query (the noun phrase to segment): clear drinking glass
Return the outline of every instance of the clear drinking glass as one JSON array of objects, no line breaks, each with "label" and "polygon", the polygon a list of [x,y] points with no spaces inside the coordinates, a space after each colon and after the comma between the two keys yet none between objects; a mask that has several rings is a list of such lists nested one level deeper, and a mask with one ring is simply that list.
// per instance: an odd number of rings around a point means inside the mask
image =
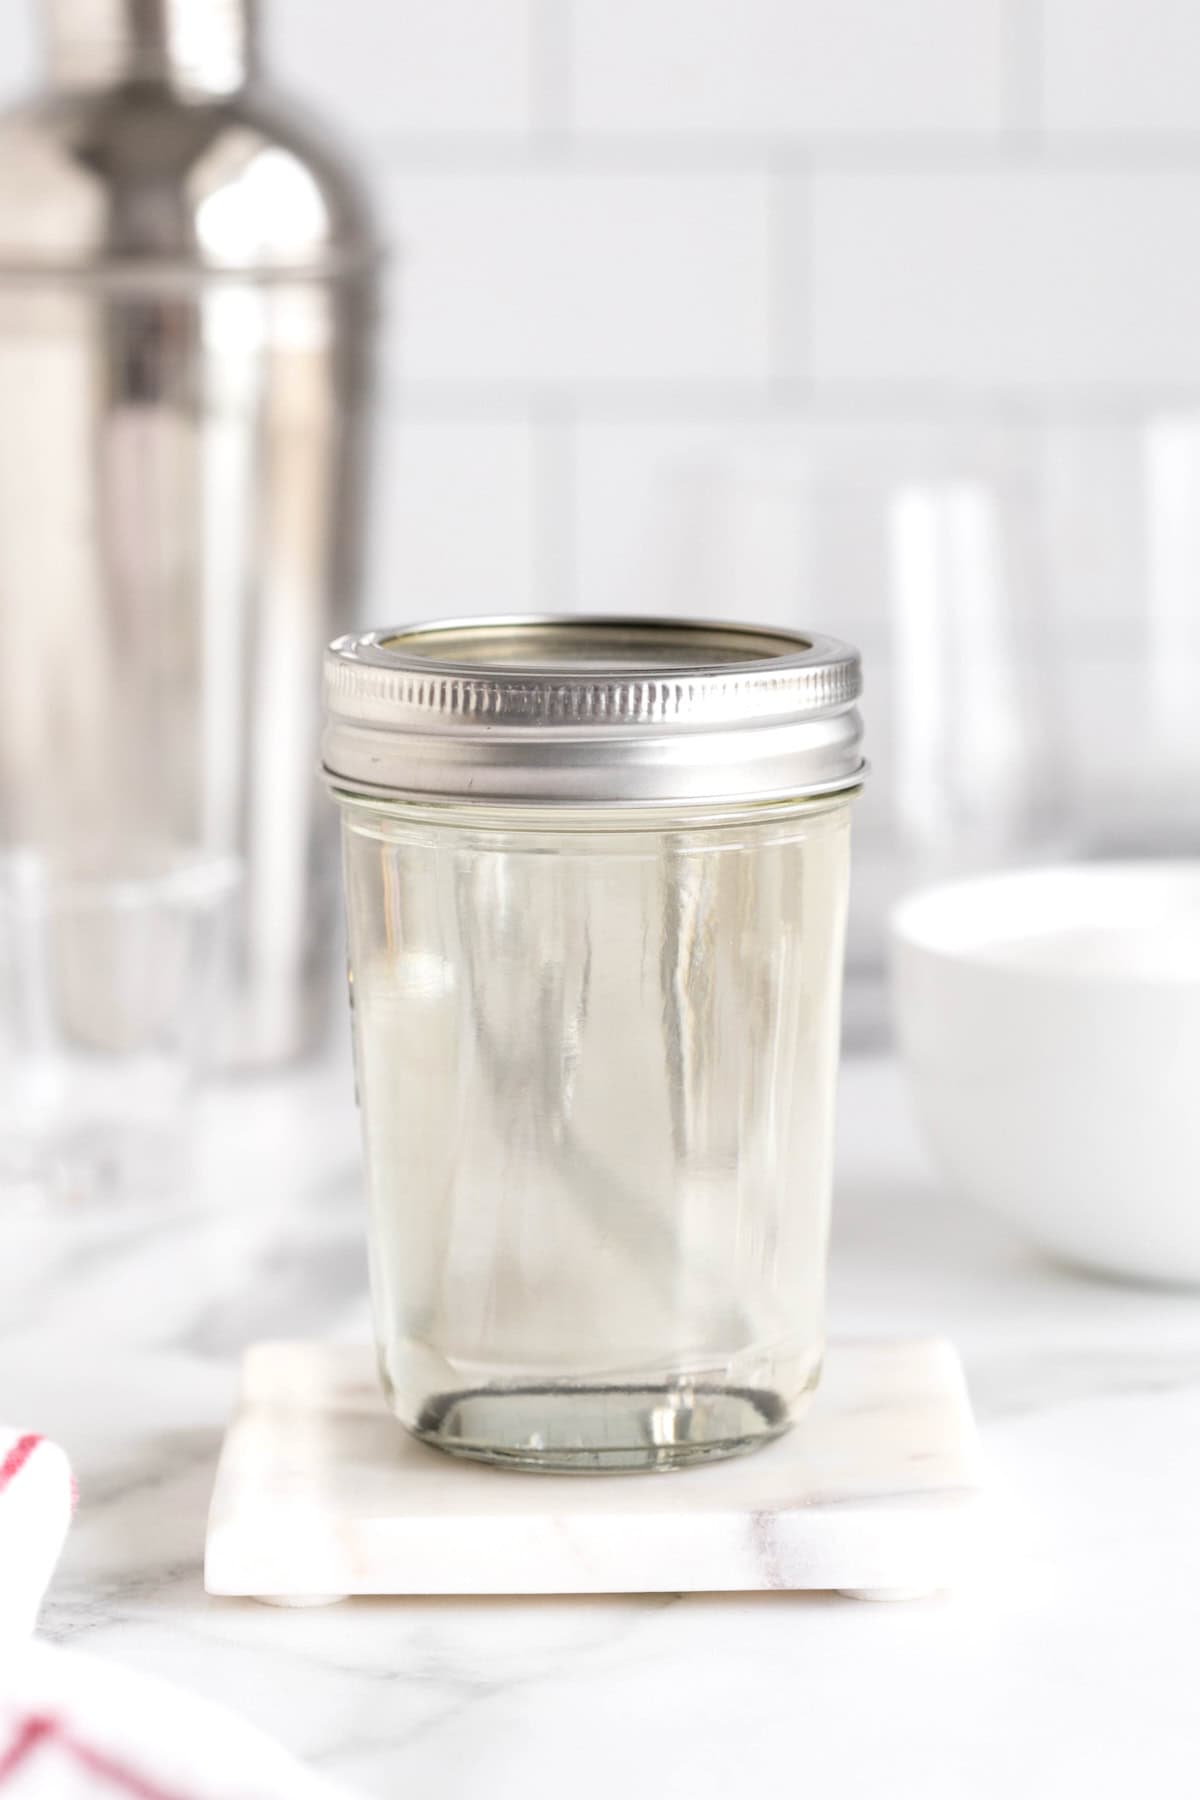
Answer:
[{"label": "clear drinking glass", "polygon": [[153,1199],[180,1191],[188,1175],[187,1098],[220,1006],[227,963],[229,907],[239,880],[235,862],[145,850],[117,874],[103,858],[50,859],[30,849],[0,854],[0,1199],[73,1203]]},{"label": "clear drinking glass", "polygon": [[701,610],[738,618],[747,612],[789,629],[819,607],[830,628],[861,645],[870,663],[874,775],[855,824],[855,879],[848,931],[846,1021],[848,1042],[872,1045],[888,1030],[884,983],[887,914],[902,892],[946,877],[1060,856],[1072,837],[1070,751],[1059,723],[1064,669],[1047,570],[1044,440],[1040,426],[968,416],[955,421],[818,419],[721,437],[664,483],[657,511],[675,515],[675,530],[653,560],[653,576]]},{"label": "clear drinking glass", "polygon": [[1195,857],[1200,851],[1200,481],[1200,408],[1183,400],[1143,414],[1108,420],[1058,420],[1049,432],[1048,481],[1051,496],[1053,581],[1071,654],[1063,659],[1065,700],[1075,752],[1080,846],[1086,855],[1107,859]]},{"label": "clear drinking glass", "polygon": [[[766,771],[781,719],[746,728],[747,682],[735,662],[772,636],[697,627],[698,646],[653,645],[656,626],[593,622],[512,622],[441,630],[438,638],[477,629],[504,667],[501,677],[459,663],[455,696],[439,693],[440,674],[407,687],[391,666],[417,633],[381,641],[374,688],[345,693],[335,646],[327,759],[341,803],[356,1067],[366,1153],[373,1297],[383,1383],[399,1419],[421,1438],[458,1454],[538,1468],[662,1468],[749,1449],[789,1427],[820,1376],[851,796],[862,776],[850,695],[835,664],[815,678],[799,754]],[[690,657],[684,699],[631,698],[641,658],[665,691],[671,658]],[[394,742],[396,779],[446,788],[440,799],[389,793],[388,711],[403,720]],[[803,772],[846,730],[845,758],[806,794]],[[733,708],[725,730],[702,730],[705,682]],[[678,790],[699,767],[697,796],[648,799],[645,784]],[[788,673],[749,663],[779,706]],[[530,804],[528,759],[542,756],[532,780],[563,795]],[[444,642],[438,649],[452,668],[470,649]],[[735,797],[773,779],[793,791]],[[580,779],[611,794],[582,804]],[[521,634],[550,640],[528,653]]]}]

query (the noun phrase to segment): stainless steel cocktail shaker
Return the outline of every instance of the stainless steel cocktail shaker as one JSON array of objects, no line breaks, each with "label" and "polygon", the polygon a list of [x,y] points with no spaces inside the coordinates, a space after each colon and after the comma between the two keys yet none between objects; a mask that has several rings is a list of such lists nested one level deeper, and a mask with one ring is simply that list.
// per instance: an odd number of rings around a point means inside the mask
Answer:
[{"label": "stainless steel cocktail shaker", "polygon": [[238,1006],[230,1052],[235,1061],[270,1061],[310,1044],[323,1017],[335,871],[316,783],[321,647],[351,620],[358,568],[370,332],[377,257],[369,214],[353,172],[318,132],[258,79],[252,0],[47,0],[49,84],[0,124],[0,833],[12,843],[97,842],[113,863],[148,840],[239,853],[246,869],[238,938]]}]

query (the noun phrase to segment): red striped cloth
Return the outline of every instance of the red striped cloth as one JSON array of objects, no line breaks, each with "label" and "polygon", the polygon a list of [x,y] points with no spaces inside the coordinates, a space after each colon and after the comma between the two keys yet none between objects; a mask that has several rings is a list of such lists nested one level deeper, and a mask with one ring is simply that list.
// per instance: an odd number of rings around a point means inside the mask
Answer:
[{"label": "red striped cloth", "polygon": [[54,1787],[66,1793],[68,1786],[87,1790],[91,1783],[107,1785],[113,1792],[136,1796],[138,1800],[181,1800],[131,1765],[100,1750],[76,1737],[60,1719],[38,1714],[25,1714],[16,1719],[7,1745],[0,1753],[0,1788],[15,1792],[21,1784],[36,1778],[43,1787],[48,1787],[47,1777],[56,1770]]},{"label": "red striped cloth", "polygon": [[69,1464],[61,1448],[36,1433],[0,1427],[0,1642],[30,1633],[65,1538],[75,1503],[75,1488]]},{"label": "red striped cloth", "polygon": [[0,1800],[339,1800],[340,1792],[310,1772],[280,1747],[234,1715],[157,1680],[72,1651],[58,1649],[30,1635],[74,1509],[76,1494],[67,1458],[57,1446],[37,1434],[0,1428]]},{"label": "red striped cloth", "polygon": [[152,1677],[32,1638],[0,1652],[0,1800],[349,1800],[345,1793],[308,1770],[275,1742],[227,1711]]}]

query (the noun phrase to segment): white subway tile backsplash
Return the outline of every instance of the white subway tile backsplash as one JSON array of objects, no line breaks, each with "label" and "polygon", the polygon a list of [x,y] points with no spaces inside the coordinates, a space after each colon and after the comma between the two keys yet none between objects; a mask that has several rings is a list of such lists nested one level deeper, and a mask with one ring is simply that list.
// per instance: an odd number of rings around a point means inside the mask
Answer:
[{"label": "white subway tile backsplash", "polygon": [[584,131],[723,133],[991,132],[1004,122],[1009,20],[1004,0],[765,0],[572,0],[572,92],[576,127]]},{"label": "white subway tile backsplash", "polygon": [[1044,122],[1049,131],[1144,134],[1200,132],[1200,9],[1195,0],[1044,0]]},{"label": "white subway tile backsplash", "polygon": [[382,138],[407,134],[502,133],[523,132],[529,122],[532,0],[337,0],[269,0],[263,9],[268,67],[273,78],[307,96],[354,136]]},{"label": "white subway tile backsplash", "polygon": [[706,515],[708,472],[730,426],[710,420],[684,423],[593,421],[581,423],[575,433],[574,506],[575,596],[582,611],[678,612],[706,616],[736,612],[738,602],[711,563],[699,566],[712,519]]},{"label": "white subway tile backsplash", "polygon": [[538,603],[539,535],[535,427],[523,422],[465,422],[388,416],[380,433],[380,457],[372,494],[373,529],[364,612],[371,625],[462,612],[523,611]]},{"label": "white subway tile backsplash", "polygon": [[[1200,157],[1192,170],[1186,138],[1200,132],[1200,0],[340,0],[262,0],[270,75],[311,98],[357,146],[400,252],[381,388],[410,409],[388,413],[382,434],[365,620],[548,606],[706,613],[824,626],[864,648],[875,775],[860,815],[861,871],[887,842],[895,619],[886,484],[921,461],[920,431],[867,415],[981,394],[1035,406],[1061,390],[1084,402],[1088,422],[1048,432],[1037,495],[1047,530],[1046,654],[1055,654],[1082,793],[1101,841],[1118,782],[1129,775],[1128,735],[1115,732],[1156,629],[1169,645],[1200,554],[1200,427],[1186,416],[1186,389],[1200,390]],[[28,84],[37,65],[34,0],[0,0],[0,101]],[[939,466],[969,472],[978,448],[969,431]],[[871,952],[880,933],[870,886],[856,888]],[[1144,387],[1159,392],[1164,417],[1134,416]],[[1018,549],[1031,536],[1004,515]]]},{"label": "white subway tile backsplash", "polygon": [[761,381],[767,376],[769,291],[766,177],[738,174],[651,174],[529,167],[489,173],[394,171],[386,184],[386,209],[403,261],[403,370],[410,381],[559,384]]},{"label": "white subway tile backsplash", "polygon": [[1200,172],[1187,169],[1093,170],[1032,165],[1022,168],[980,167],[952,172],[824,173],[812,181],[813,332],[811,369],[817,381],[956,383],[1023,389],[1165,383],[1200,380]]}]

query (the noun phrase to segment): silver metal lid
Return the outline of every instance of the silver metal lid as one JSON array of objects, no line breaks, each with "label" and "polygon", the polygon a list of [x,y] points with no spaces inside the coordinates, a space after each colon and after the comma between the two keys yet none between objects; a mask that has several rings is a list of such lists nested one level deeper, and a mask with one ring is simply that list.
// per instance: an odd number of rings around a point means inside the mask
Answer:
[{"label": "silver metal lid", "polygon": [[682,620],[548,615],[465,619],[404,627],[337,639],[326,656],[323,764],[335,788],[369,796],[559,805],[636,805],[769,800],[833,793],[858,786],[863,776],[858,652],[830,638],[727,623]]}]

